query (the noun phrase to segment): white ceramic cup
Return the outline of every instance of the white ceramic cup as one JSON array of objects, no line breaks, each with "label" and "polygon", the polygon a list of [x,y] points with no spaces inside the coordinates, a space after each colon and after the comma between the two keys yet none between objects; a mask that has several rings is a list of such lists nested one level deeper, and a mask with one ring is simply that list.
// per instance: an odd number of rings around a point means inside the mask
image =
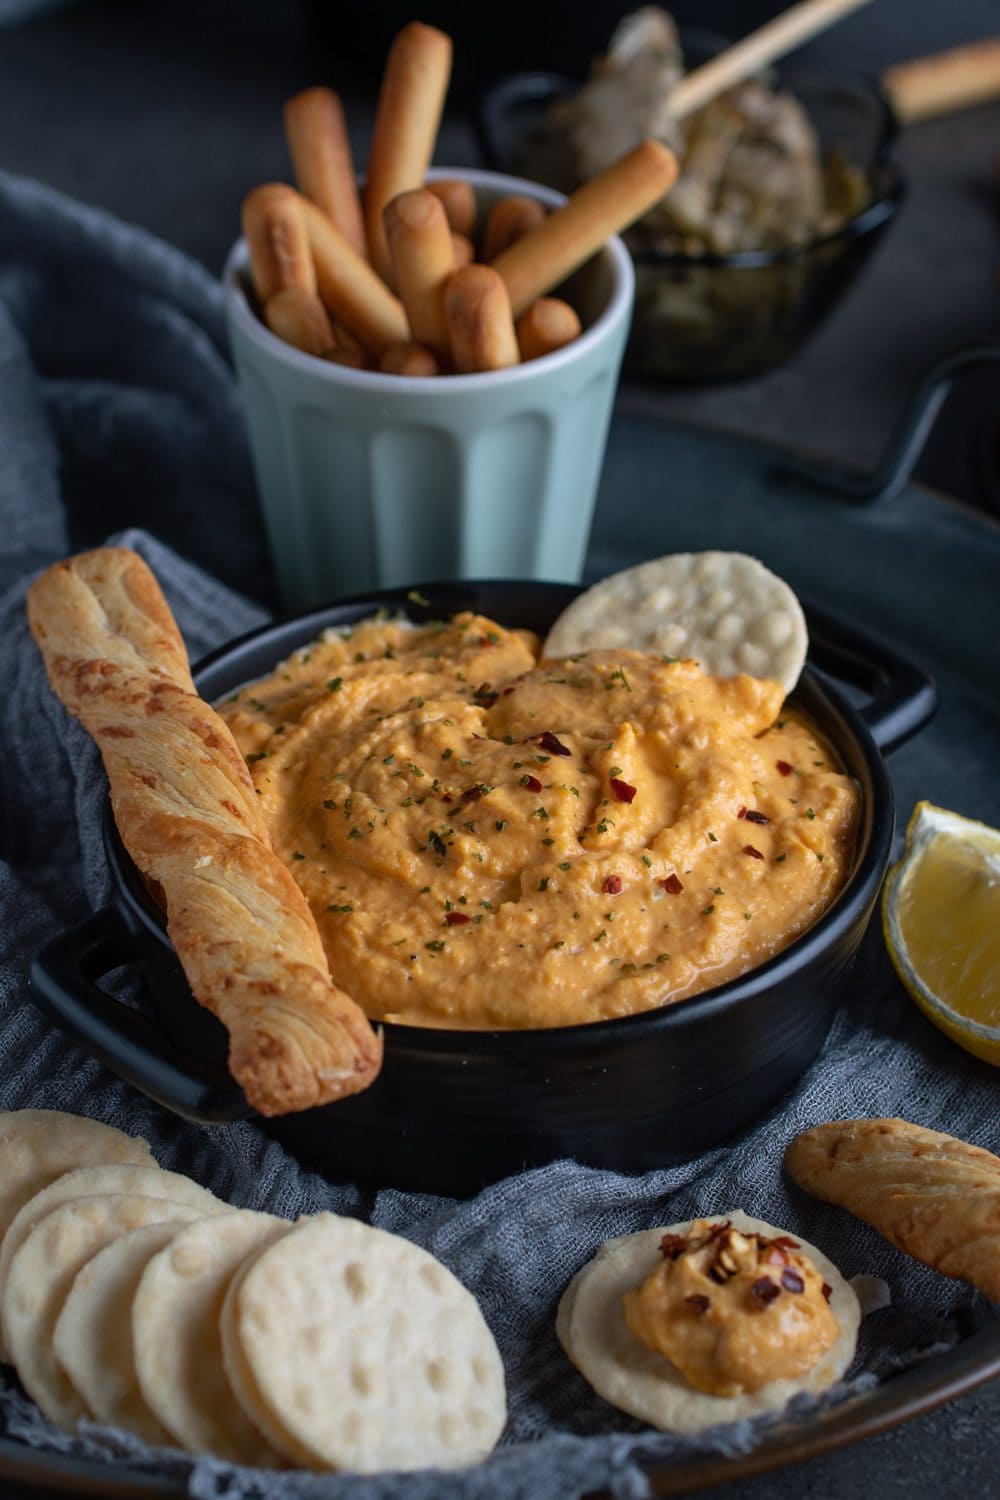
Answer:
[{"label": "white ceramic cup", "polygon": [[[283,601],[296,608],[375,587],[470,577],[580,580],[618,376],[630,321],[635,279],[624,243],[615,236],[559,290],[582,316],[582,337],[548,356],[501,371],[432,377],[405,377],[352,369],[303,354],[271,334],[254,309],[245,243],[238,240],[226,263],[224,282],[230,338],[242,392],[263,513]],[[475,188],[481,222],[491,202],[511,194],[529,195],[551,208],[565,201],[558,193],[526,181],[484,171],[435,169],[431,178],[463,177]]]}]

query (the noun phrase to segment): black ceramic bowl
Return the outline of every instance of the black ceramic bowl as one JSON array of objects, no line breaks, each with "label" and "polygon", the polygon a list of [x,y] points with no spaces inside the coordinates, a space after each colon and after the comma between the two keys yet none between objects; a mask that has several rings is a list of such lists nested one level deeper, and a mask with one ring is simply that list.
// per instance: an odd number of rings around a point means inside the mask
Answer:
[{"label": "black ceramic bowl", "polygon": [[[825,156],[833,151],[864,173],[869,200],[834,229],[796,246],[718,254],[690,254],[652,249],[636,228],[623,234],[636,266],[636,299],[625,373],[662,380],[693,381],[745,378],[785,361],[815,333],[854,282],[903,201],[906,192],[897,154],[898,129],[890,104],[876,82],[864,76],[818,77],[792,73],[784,82],[805,106]],[[576,185],[565,157],[544,132],[545,115],[555,101],[575,91],[579,84],[555,74],[519,73],[498,81],[484,96],[477,118],[488,164],[571,192]],[[706,60],[725,45],[703,33],[683,31],[682,39],[690,67]]]},{"label": "black ceramic bowl", "polygon": [[[811,659],[793,699],[827,736],[862,789],[863,807],[854,868],[843,891],[817,924],[776,957],[735,981],[666,1008],[613,1021],[528,1032],[461,1032],[386,1024],[384,1070],[371,1088],[342,1102],[261,1123],[303,1160],[337,1178],[462,1195],[513,1171],[568,1154],[591,1164],[636,1171],[693,1156],[746,1125],[786,1092],[817,1053],[827,1033],[841,986],[866,927],[888,862],[894,826],[893,796],[882,754],[920,727],[933,713],[937,697],[931,680],[884,647],[812,612]],[[210,1123],[242,1118],[251,1112],[226,1070],[223,1028],[194,1001],[165,931],[164,915],[120,843],[109,808],[104,835],[114,888],[113,905],[53,942],[32,965],[35,1002],[92,1053],[146,1094],[179,1114]],[[203,660],[194,675],[202,695],[214,701],[267,671],[326,627],[354,622],[383,607],[419,621],[470,608],[543,634],[577,590],[567,585],[498,581],[419,586],[426,607],[398,589],[355,598],[249,634]],[[139,960],[154,1001],[151,1016],[118,1002],[97,981],[128,960]],[[824,667],[877,693],[861,710],[831,683]]]}]

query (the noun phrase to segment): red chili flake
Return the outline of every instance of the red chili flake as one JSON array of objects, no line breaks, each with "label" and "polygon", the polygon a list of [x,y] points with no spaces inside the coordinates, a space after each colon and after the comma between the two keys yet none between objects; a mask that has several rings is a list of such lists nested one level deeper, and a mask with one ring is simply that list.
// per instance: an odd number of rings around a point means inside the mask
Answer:
[{"label": "red chili flake", "polygon": [[493,689],[490,683],[484,681],[475,691],[472,696],[474,701],[478,704],[484,707],[490,707],[496,702],[499,695],[497,691]]},{"label": "red chili flake", "polygon": [[760,825],[767,825],[770,820],[765,814],[756,810],[751,810],[744,813],[747,820]]},{"label": "red chili flake", "polygon": [[796,1249],[800,1248],[799,1242],[797,1242],[791,1237],[787,1235],[781,1235],[775,1237],[772,1243],[779,1247],[790,1249]]},{"label": "red chili flake", "polygon": [[707,1296],[703,1294],[691,1294],[684,1298],[686,1305],[690,1306],[697,1315],[702,1315],[711,1307],[711,1299]]},{"label": "red chili flake", "polygon": [[526,773],[520,780],[520,784],[533,793],[537,793],[541,791],[542,785],[539,779],[534,776]]},{"label": "red chili flake", "polygon": [[792,1268],[787,1268],[782,1272],[781,1279],[782,1286],[790,1293],[802,1293],[804,1290],[804,1281],[801,1275]]},{"label": "red chili flake", "polygon": [[763,860],[765,856],[757,849],[753,845],[749,844],[742,848],[742,852],[747,855],[756,859]]},{"label": "red chili flake", "polygon": [[465,790],[460,797],[460,802],[464,805],[468,805],[480,799],[483,794],[483,785],[477,784]]},{"label": "red chili flake", "polygon": [[611,776],[610,785],[616,801],[631,804],[636,794],[636,788],[623,780]]},{"label": "red chili flake", "polygon": [[777,1284],[768,1277],[761,1277],[753,1282],[750,1289],[750,1296],[752,1300],[762,1306],[766,1306],[773,1301],[780,1295],[781,1289]]},{"label": "red chili flake", "polygon": [[746,818],[747,814],[747,810],[746,806],[741,806],[738,811],[737,815],[738,819],[742,819]]},{"label": "red chili flake", "polygon": [[794,767],[786,761],[779,759],[776,763],[776,768],[782,776],[787,776],[793,774]]},{"label": "red chili flake", "polygon": [[451,793],[442,793],[441,799],[444,803],[449,804],[453,801],[453,797]]},{"label": "red chili flake", "polygon": [[782,1249],[776,1245],[772,1245],[767,1256],[767,1264],[778,1266],[783,1266],[788,1264],[787,1257]]},{"label": "red chili flake", "polygon": [[537,737],[538,742],[542,749],[551,755],[570,756],[572,752],[552,732],[546,731]]},{"label": "red chili flake", "polygon": [[611,874],[605,880],[602,887],[602,893],[609,895],[617,895],[623,890],[623,882],[622,877],[616,874]]},{"label": "red chili flake", "polygon": [[469,915],[458,911],[451,911],[446,914],[445,921],[447,925],[451,926],[464,925],[469,923],[473,920]]},{"label": "red chili flake", "polygon": [[685,1237],[672,1233],[667,1233],[662,1236],[660,1243],[660,1251],[665,1259],[673,1260],[679,1257],[687,1249],[687,1241]]},{"label": "red chili flake", "polygon": [[829,1302],[832,1294],[832,1287],[827,1283],[825,1281],[822,1285],[822,1294],[827,1302]]},{"label": "red chili flake", "polygon": [[670,876],[660,879],[658,883],[668,893],[674,895],[681,893],[684,888],[682,883],[676,873],[672,873]]},{"label": "red chili flake", "polygon": [[[504,696],[512,694],[515,690],[515,687],[512,685],[507,685],[503,690],[503,694]],[[478,736],[474,736],[477,738],[482,738]]]}]

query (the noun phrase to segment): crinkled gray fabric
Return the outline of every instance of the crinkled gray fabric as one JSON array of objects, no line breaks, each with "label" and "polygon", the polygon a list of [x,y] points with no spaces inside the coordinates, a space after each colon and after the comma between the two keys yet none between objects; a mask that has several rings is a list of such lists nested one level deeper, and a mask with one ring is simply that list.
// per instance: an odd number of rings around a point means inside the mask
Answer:
[{"label": "crinkled gray fabric", "polygon": [[[0,516],[3,526],[0,662],[5,703],[0,764],[0,1107],[50,1106],[80,1112],[146,1135],[164,1166],[184,1171],[236,1205],[291,1215],[323,1208],[363,1217],[429,1248],[475,1291],[502,1350],[509,1384],[510,1423],[502,1445],[486,1463],[460,1473],[370,1477],[256,1473],[144,1447],[126,1435],[90,1427],[74,1435],[55,1433],[9,1379],[0,1393],[0,1424],[8,1435],[61,1452],[125,1460],[176,1479],[202,1500],[335,1500],[489,1500],[579,1496],[607,1485],[620,1498],[648,1494],[642,1465],[700,1452],[743,1453],[758,1441],[762,1426],[744,1423],[691,1440],[655,1434],[600,1402],[563,1356],[553,1332],[555,1306],[568,1279],[607,1237],[738,1206],[818,1242],[846,1274],[873,1272],[890,1283],[894,1304],[866,1320],[858,1365],[834,1399],[867,1388],[881,1373],[948,1344],[990,1314],[966,1289],[920,1268],[849,1216],[798,1194],[781,1175],[782,1152],[796,1130],[829,1117],[900,1114],[996,1147],[996,1076],[925,1025],[891,975],[877,927],[870,932],[828,1044],[792,1096],[746,1135],[689,1164],[632,1178],[563,1161],[505,1181],[466,1202],[388,1191],[373,1193],[305,1171],[252,1122],[208,1129],[186,1123],[149,1103],[63,1039],[31,1006],[25,985],[25,962],[52,936],[106,900],[109,888],[98,833],[104,786],[96,749],[50,694],[24,619],[25,582],[45,563],[128,522],[144,525],[116,538],[142,552],[157,573],[194,656],[262,620],[262,610],[179,552],[259,595],[267,585],[236,400],[221,341],[218,288],[202,273],[164,246],[38,189],[0,179]],[[947,714],[907,754],[907,779],[940,778],[954,727]],[[995,717],[982,708],[982,735],[995,731]]]}]

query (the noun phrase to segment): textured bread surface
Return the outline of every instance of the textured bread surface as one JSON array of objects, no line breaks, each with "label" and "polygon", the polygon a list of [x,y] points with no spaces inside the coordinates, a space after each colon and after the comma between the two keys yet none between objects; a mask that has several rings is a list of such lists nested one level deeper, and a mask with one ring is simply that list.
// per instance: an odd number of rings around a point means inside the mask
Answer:
[{"label": "textured bread surface", "polygon": [[105,548],[78,555],[45,571],[28,590],[28,616],[54,692],[97,741],[108,776],[116,821],[125,846],[140,870],[163,888],[169,933],[196,998],[223,1022],[230,1034],[229,1068],[250,1102],[263,1115],[278,1115],[326,1103],[368,1086],[381,1066],[381,1040],[353,1000],[333,982],[313,917],[288,868],[273,854],[247,767],[226,724],[194,689],[183,641],[154,576],[140,557],[128,549]]},{"label": "textured bread surface", "polygon": [[994,1302],[1000,1302],[1000,1157],[945,1134],[894,1118],[838,1121],[822,1124],[797,1136],[786,1153],[786,1166],[795,1183],[815,1196],[849,1210],[879,1231],[899,1249],[942,1274],[971,1283]]}]

